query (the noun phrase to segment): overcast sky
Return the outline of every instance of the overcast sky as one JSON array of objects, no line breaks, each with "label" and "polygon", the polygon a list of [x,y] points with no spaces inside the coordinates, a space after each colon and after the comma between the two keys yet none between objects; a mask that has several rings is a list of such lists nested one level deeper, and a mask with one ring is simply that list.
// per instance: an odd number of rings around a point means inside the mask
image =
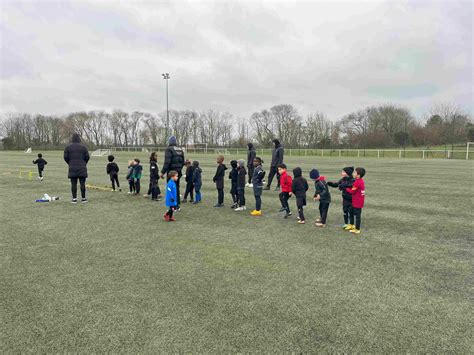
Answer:
[{"label": "overcast sky", "polygon": [[372,104],[391,102],[407,106],[419,117],[436,102],[453,102],[473,113],[473,2],[444,1],[300,2],[163,2],[43,2],[0,1],[1,5],[1,106],[0,111],[18,111],[36,113],[62,113],[83,110],[120,108],[129,111],[140,110],[156,112],[166,109],[165,83],[160,73],[169,72],[170,109],[213,109],[230,112],[237,117],[247,117],[253,112],[282,103],[292,104],[303,114],[322,110],[332,120]]}]

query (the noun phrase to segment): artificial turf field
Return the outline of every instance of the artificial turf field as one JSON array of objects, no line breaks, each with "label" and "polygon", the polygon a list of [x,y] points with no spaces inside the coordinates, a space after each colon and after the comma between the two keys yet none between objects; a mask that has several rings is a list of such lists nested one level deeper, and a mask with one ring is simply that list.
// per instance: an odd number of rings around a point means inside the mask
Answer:
[{"label": "artificial turf field", "polygon": [[[226,180],[226,208],[215,210],[216,194],[211,180],[215,170],[214,155],[188,157],[200,160],[203,171],[203,204],[184,205],[175,223],[163,222],[164,204],[121,192],[88,191],[89,204],[72,205],[66,167],[61,152],[44,152],[47,163],[44,182],[17,178],[19,169],[36,171],[31,161],[37,154],[0,151],[0,352],[256,352],[473,353],[473,278],[474,240],[473,235],[474,163],[460,160],[409,160],[288,157],[285,161],[290,168],[302,166],[305,177],[314,166],[330,179],[338,179],[342,166],[353,165],[366,167],[366,204],[362,216],[362,235],[356,236],[341,230],[341,195],[333,188],[328,228],[319,230],[311,223],[298,225],[294,216],[289,221],[280,217],[277,191],[265,191],[263,198],[263,217],[253,217],[230,210],[229,184]],[[105,171],[106,157],[91,157],[88,183],[110,185]],[[134,153],[116,153],[122,186],[126,188],[126,162]],[[60,196],[62,200],[52,203],[34,203],[44,193]],[[307,223],[314,220],[318,211],[312,203],[306,207]],[[247,207],[255,206],[251,189],[247,189]],[[139,153],[144,169],[148,173],[147,154]],[[141,186],[147,189],[147,173]],[[289,201],[296,213],[294,198]],[[315,188],[310,184],[309,198]]]}]

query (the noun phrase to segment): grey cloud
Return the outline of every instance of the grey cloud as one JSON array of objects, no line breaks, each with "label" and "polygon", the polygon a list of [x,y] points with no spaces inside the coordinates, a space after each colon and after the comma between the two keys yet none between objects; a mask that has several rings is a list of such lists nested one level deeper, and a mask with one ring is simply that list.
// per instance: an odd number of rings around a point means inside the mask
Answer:
[{"label": "grey cloud", "polygon": [[26,3],[6,2],[1,5],[5,20],[0,30],[2,38],[1,69],[1,107],[31,112],[60,112],[93,108],[162,111],[165,107],[164,82],[159,75],[163,72],[171,72],[170,103],[173,108],[216,109],[228,111],[238,116],[249,116],[252,112],[281,103],[293,103],[303,114],[320,109],[334,119],[369,104],[387,100],[406,105],[418,114],[438,100],[452,101],[472,110],[472,4],[460,2],[432,3],[412,1],[408,2],[346,3],[321,2],[265,3],[232,2],[218,3],[149,2],[145,3],[70,2]]}]

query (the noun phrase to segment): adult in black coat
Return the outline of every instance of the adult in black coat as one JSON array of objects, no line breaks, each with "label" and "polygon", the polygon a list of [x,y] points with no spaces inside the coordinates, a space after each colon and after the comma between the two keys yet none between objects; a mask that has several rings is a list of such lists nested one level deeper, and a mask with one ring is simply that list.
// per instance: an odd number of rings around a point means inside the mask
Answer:
[{"label": "adult in black coat", "polygon": [[284,154],[284,149],[282,145],[278,139],[274,139],[273,141],[274,145],[274,149],[272,151],[272,158],[269,175],[268,178],[268,182],[266,187],[265,190],[269,190],[273,179],[276,174],[277,176],[277,185],[276,190],[279,190],[280,184],[280,176],[278,173],[278,168],[277,170],[278,165],[283,164]]},{"label": "adult in black coat", "polygon": [[252,176],[253,176],[254,167],[253,162],[256,156],[256,151],[252,142],[247,144],[248,148],[247,159],[248,179],[248,185],[251,185]]},{"label": "adult in black coat", "polygon": [[68,177],[71,181],[72,203],[77,203],[77,184],[79,180],[80,185],[82,200],[83,203],[87,202],[85,183],[88,176],[87,169],[87,164],[90,158],[90,156],[87,148],[81,141],[79,134],[75,133],[72,137],[71,143],[64,149],[64,161],[69,165]]},{"label": "adult in black coat", "polygon": [[[161,178],[164,178],[165,173],[167,175],[171,171],[178,171],[178,180],[176,181],[177,193],[177,209],[179,209],[181,204],[180,191],[180,180],[182,176],[182,169],[185,162],[185,158],[183,149],[177,146],[177,141],[175,136],[171,136],[168,141],[169,145],[165,151],[164,163],[161,172]],[[169,181],[168,175],[166,180]]]}]

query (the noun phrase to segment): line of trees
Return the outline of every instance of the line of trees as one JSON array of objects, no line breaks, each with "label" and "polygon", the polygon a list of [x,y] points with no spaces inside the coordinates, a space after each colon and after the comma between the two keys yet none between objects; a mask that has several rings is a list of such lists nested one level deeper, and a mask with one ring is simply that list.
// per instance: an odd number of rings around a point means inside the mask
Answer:
[{"label": "line of trees", "polygon": [[249,140],[261,147],[269,147],[273,138],[279,138],[287,148],[381,148],[415,146],[452,145],[474,140],[474,127],[471,116],[456,106],[449,104],[436,105],[428,112],[424,120],[417,120],[407,108],[391,104],[372,106],[349,114],[336,121],[330,120],[323,112],[315,112],[303,117],[293,105],[282,104],[254,113],[247,119],[237,119],[228,113],[211,110],[200,112],[189,110],[170,110],[168,121],[166,113],[157,114],[137,111],[130,113],[120,110],[110,112],[100,111],[76,112],[61,116],[34,115],[23,113],[11,113],[3,115],[0,119],[0,134],[3,138],[3,149],[24,149],[28,147],[60,148],[67,144],[73,133],[79,133],[89,146],[98,148],[113,146],[165,146],[169,135],[175,135],[181,145],[204,143],[211,147],[244,147]]}]

